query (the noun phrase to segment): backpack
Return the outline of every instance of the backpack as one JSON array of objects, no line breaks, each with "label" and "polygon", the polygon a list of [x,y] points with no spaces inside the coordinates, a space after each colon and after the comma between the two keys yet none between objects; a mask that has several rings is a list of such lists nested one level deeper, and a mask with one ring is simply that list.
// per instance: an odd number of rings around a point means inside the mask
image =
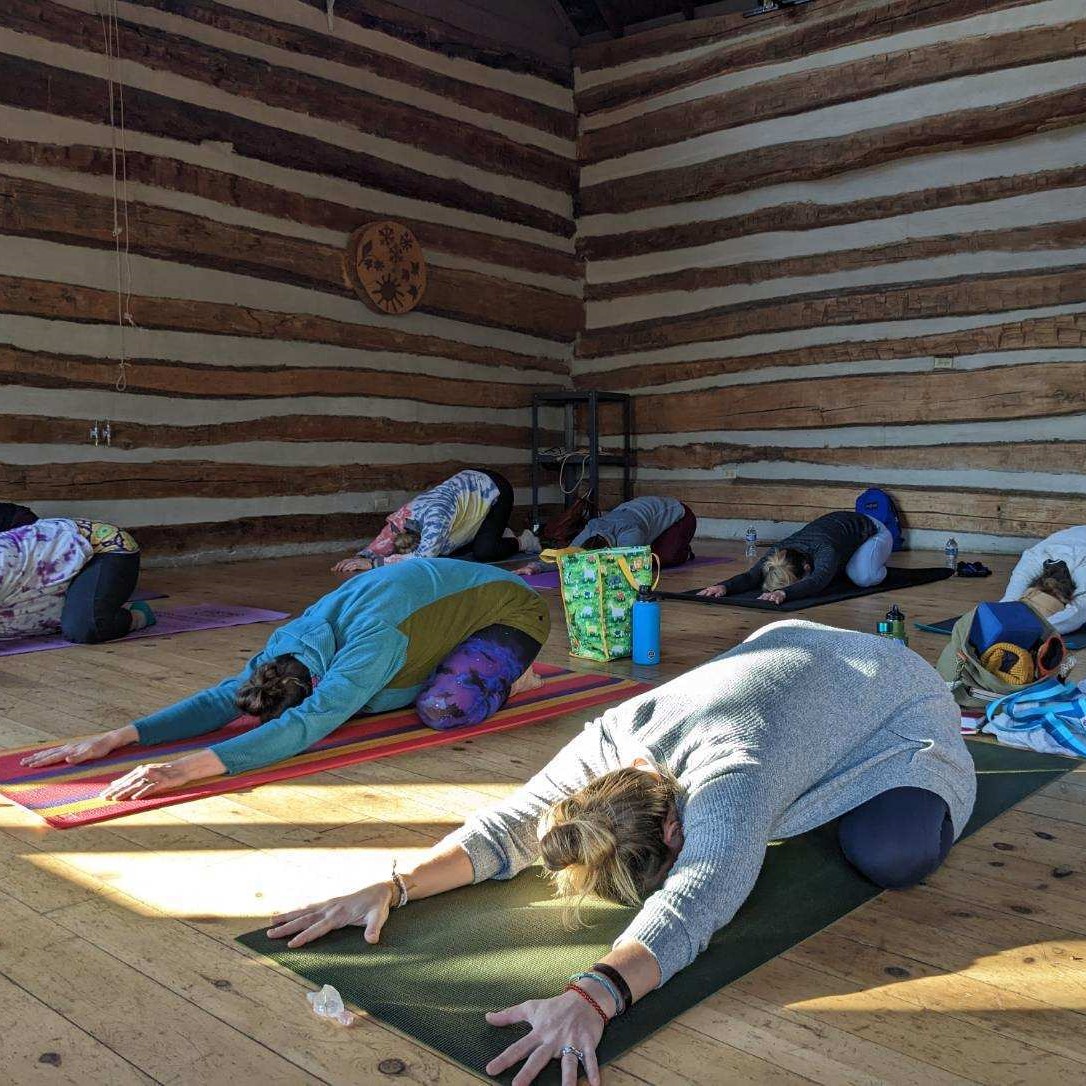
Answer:
[{"label": "backpack", "polygon": [[893,552],[903,549],[904,541],[900,516],[895,502],[884,490],[877,488],[868,488],[856,499],[855,511],[872,517],[884,525],[893,537]]}]

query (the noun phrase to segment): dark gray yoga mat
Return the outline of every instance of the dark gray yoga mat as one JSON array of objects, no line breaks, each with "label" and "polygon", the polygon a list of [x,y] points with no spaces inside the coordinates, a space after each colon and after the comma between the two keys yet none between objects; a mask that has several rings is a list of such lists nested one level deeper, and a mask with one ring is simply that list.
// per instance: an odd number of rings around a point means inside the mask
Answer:
[{"label": "dark gray yoga mat", "polygon": [[697,589],[680,592],[654,592],[659,599],[692,602],[710,605],[740,607],[777,613],[799,611],[868,595],[899,591],[941,581],[954,575],[954,571],[946,567],[888,567],[886,577],[880,584],[865,588],[859,587],[843,577],[836,579],[823,593],[777,605],[759,600],[760,590],[720,598],[700,597]]},{"label": "dark gray yoga mat", "polygon": [[[488,882],[415,903],[391,915],[377,948],[364,945],[359,928],[341,930],[298,950],[287,950],[283,940],[267,940],[263,929],[240,936],[239,942],[302,976],[316,987],[328,982],[338,988],[345,1000],[477,1073],[525,1030],[490,1027],[482,1016],[486,1011],[561,992],[569,976],[601,958],[631,919],[633,909],[596,903],[584,909],[590,927],[569,933],[562,925],[562,910],[536,867],[511,880]],[[709,995],[835,921],[881,892],[845,862],[837,843],[835,826],[830,825],[796,839],[772,845],[755,889],[733,921],[715,935],[706,952],[662,988],[640,1001],[625,1015],[608,1025],[599,1051],[600,1063],[612,1060]],[[1077,759],[1043,755],[971,739],[967,744],[978,770],[978,800],[966,832],[971,833],[1034,791],[1081,764]],[[560,1081],[556,1063],[535,1081],[550,1085]]]},{"label": "dark gray yoga mat", "polygon": [[[961,616],[957,616],[932,623],[914,623],[915,627],[922,631],[935,633],[950,637],[954,626]],[[1075,650],[1086,648],[1086,625],[1077,630],[1062,636],[1068,649]]]}]

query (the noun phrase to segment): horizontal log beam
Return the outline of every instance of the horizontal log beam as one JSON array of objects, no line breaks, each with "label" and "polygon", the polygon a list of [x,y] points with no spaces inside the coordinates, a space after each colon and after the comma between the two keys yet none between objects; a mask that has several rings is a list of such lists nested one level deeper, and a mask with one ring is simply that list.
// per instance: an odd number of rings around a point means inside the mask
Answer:
[{"label": "horizontal log beam", "polygon": [[[812,345],[798,348],[737,357],[631,366],[576,376],[574,385],[611,390],[627,390],[779,366],[799,367],[832,363],[883,361],[921,356],[953,357],[1008,350],[1086,346],[1086,314],[1072,314],[993,324],[947,333]],[[800,369],[795,376],[803,378]]]},{"label": "horizontal log beam", "polygon": [[[1032,537],[1044,537],[1056,530],[1086,522],[1086,495],[1046,497],[1030,492],[968,490],[895,486],[887,488],[898,506],[906,529],[946,531],[950,534],[972,533]],[[700,518],[764,521],[808,522],[832,510],[853,508],[860,485],[852,483],[817,484],[807,480],[772,482],[741,480],[706,483],[664,483],[655,481],[640,484],[640,490],[684,500]],[[607,497],[618,488],[611,484]]]},{"label": "horizontal log beam", "polygon": [[[140,424],[135,422],[113,423],[112,449],[185,449],[220,447],[249,442],[329,443],[333,442],[397,444],[404,446],[404,458],[409,458],[412,447],[443,444],[501,446],[522,451],[530,445],[531,428],[476,420],[469,425],[457,422],[430,423],[379,417],[364,417],[317,414],[278,415],[226,423],[195,425]],[[85,445],[94,419],[49,415],[0,415],[0,444]],[[558,431],[544,431],[544,440],[555,444],[561,439]]]},{"label": "horizontal log beam", "polygon": [[694,267],[677,272],[586,286],[584,299],[592,301],[647,295],[665,291],[692,291],[755,283],[784,278],[800,278],[908,261],[979,252],[1020,252],[1077,248],[1086,245],[1086,221],[1082,219],[1002,229],[995,229],[916,238],[857,249],[839,249],[776,260],[751,261],[718,267]]},{"label": "horizontal log beam", "polygon": [[1033,308],[1086,301],[1086,267],[1074,266],[1016,273],[951,279],[904,286],[894,285],[877,286],[845,292],[825,291],[795,297],[788,301],[755,302],[716,308],[668,320],[651,320],[586,332],[577,345],[578,357],[591,358],[701,342],[722,341],[750,335],[839,325],[990,313]]},{"label": "horizontal log beam", "polygon": [[[364,350],[392,351],[464,361],[491,367],[536,370],[562,374],[568,370],[564,360],[530,356],[428,336],[303,314],[251,308],[232,304],[132,295],[128,309],[138,327],[247,337],[268,340],[311,342]],[[112,323],[116,321],[116,292],[12,276],[0,276],[0,312],[86,323]]]},{"label": "horizontal log beam", "polygon": [[[639,396],[633,406],[638,431],[666,434],[759,429],[787,430],[868,425],[906,425],[1039,418],[1086,413],[1086,386],[1083,363],[1037,363],[1026,366],[1003,366],[976,370],[942,371],[802,379]],[[605,418],[601,428],[609,434],[618,434],[619,426]]]},{"label": "horizontal log beam", "polygon": [[[639,450],[637,458],[639,468],[673,469],[677,476],[688,470],[704,471],[729,466],[760,463],[791,464],[857,469],[856,484],[861,485],[864,472],[873,469],[920,471],[932,470],[1058,473],[1086,462],[1086,441],[1056,441],[930,444],[925,445],[813,447],[806,448],[693,441]],[[651,488],[652,482],[644,481],[643,488]]]},{"label": "horizontal log beam", "polygon": [[[305,396],[405,399],[437,404],[484,408],[514,408],[530,406],[533,387],[526,385],[402,374],[356,368],[306,367],[231,367],[139,359],[129,359],[126,394],[150,394],[213,400],[260,399]],[[0,345],[0,383],[41,388],[68,389],[113,389],[117,378],[117,363],[113,360],[27,351]]]},{"label": "horizontal log beam", "polygon": [[[15,502],[71,501],[75,502],[175,498],[235,498],[324,495],[360,491],[401,490],[422,491],[465,469],[462,462],[384,465],[314,466],[302,465],[281,466],[210,461],[163,461],[147,463],[92,462],[28,465],[0,464],[0,492]],[[487,466],[505,475],[516,486],[528,483],[528,467],[522,464]]]}]

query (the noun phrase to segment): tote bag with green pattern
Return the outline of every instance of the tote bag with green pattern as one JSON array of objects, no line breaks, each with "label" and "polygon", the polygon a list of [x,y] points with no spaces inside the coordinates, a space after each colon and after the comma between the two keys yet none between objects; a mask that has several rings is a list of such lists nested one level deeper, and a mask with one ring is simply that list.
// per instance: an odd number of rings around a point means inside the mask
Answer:
[{"label": "tote bag with green pattern", "polygon": [[640,587],[654,588],[659,572],[654,573],[654,556],[648,546],[585,551],[577,549],[547,552],[541,557],[558,563],[561,593],[570,647],[570,655],[591,660],[602,661],[631,656],[632,647],[632,609]]}]

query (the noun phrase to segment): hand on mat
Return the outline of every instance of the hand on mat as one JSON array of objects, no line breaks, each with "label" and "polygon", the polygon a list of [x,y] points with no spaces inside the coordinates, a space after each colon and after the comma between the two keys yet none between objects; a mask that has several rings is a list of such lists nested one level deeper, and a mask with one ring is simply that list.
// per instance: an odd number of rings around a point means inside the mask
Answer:
[{"label": "hand on mat", "polygon": [[723,584],[713,584],[699,591],[697,595],[702,597],[717,598],[726,596],[726,590]]},{"label": "hand on mat", "polygon": [[155,794],[177,788],[192,781],[222,774],[226,769],[215,753],[209,750],[202,750],[170,762],[150,763],[138,766],[106,787],[101,794],[102,799],[116,800],[139,800]]},{"label": "hand on mat", "polygon": [[355,558],[344,559],[332,567],[332,572],[337,573],[353,573],[367,571],[373,569],[373,560],[362,557],[353,557]]},{"label": "hand on mat", "polygon": [[286,945],[291,948],[299,947],[343,926],[365,926],[363,937],[368,943],[375,944],[388,917],[393,897],[393,890],[390,883],[379,883],[350,894],[273,917],[272,926],[267,932],[269,938],[291,937]]},{"label": "hand on mat", "polygon": [[511,571],[513,574],[527,577],[544,571],[545,567],[543,563],[530,562]]},{"label": "hand on mat", "polygon": [[777,605],[784,604],[786,596],[784,590],[776,590],[769,592],[764,592],[758,598],[759,601],[769,602]]},{"label": "hand on mat", "polygon": [[523,1065],[512,1081],[514,1086],[525,1086],[533,1081],[553,1059],[560,1059],[562,1068],[562,1086],[576,1086],[579,1070],[577,1057],[571,1054],[563,1056],[561,1050],[567,1044],[583,1053],[585,1074],[592,1086],[598,1086],[600,1079],[595,1051],[603,1032],[603,1023],[598,1013],[576,992],[566,992],[547,1000],[533,1000],[499,1011],[486,1013],[486,1020],[492,1026],[506,1026],[524,1022],[531,1026],[531,1032],[512,1044],[485,1067],[487,1074],[494,1076],[523,1060]]},{"label": "hand on mat", "polygon": [[97,736],[75,741],[34,753],[22,759],[20,765],[35,768],[52,765],[62,762],[74,765],[104,757],[119,747],[133,740],[126,738],[121,738],[118,731],[111,731]]}]

